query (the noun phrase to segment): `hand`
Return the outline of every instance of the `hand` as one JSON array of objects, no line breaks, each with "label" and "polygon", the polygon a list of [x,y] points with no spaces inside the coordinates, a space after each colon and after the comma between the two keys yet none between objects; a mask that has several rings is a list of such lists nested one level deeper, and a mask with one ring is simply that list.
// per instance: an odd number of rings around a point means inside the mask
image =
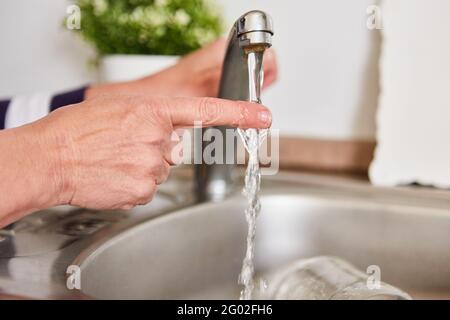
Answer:
[{"label": "hand", "polygon": [[192,126],[195,121],[201,121],[206,126],[224,125],[238,127],[268,128],[271,123],[270,111],[261,105],[238,101],[230,101],[212,98],[184,98],[109,96],[88,100],[79,104],[60,108],[42,119],[28,125],[0,132],[0,167],[3,168],[0,183],[0,194],[9,194],[0,201],[0,227],[32,211],[60,204],[67,204],[96,209],[128,209],[150,201],[158,185],[166,179],[172,162],[171,155],[173,144],[171,137],[173,130]]},{"label": "hand", "polygon": [[[153,95],[203,97],[217,97],[225,50],[226,43],[225,39],[219,39],[211,44],[184,57],[175,65],[153,75],[133,81],[120,83],[98,85],[92,87],[87,90],[86,95],[88,99],[102,94],[119,93],[135,95],[140,94]],[[277,79],[277,66],[275,54],[273,49],[268,49],[264,56],[264,88],[272,84]]]}]

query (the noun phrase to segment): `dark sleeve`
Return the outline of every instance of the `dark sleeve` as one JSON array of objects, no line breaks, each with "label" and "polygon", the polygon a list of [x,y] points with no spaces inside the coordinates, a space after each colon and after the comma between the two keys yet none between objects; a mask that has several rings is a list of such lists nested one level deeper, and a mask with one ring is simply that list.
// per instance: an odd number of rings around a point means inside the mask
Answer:
[{"label": "dark sleeve", "polygon": [[0,130],[1,130],[5,128],[5,124],[6,114],[10,101],[11,100],[3,100],[1,101],[0,102]]},{"label": "dark sleeve", "polygon": [[85,94],[87,87],[85,86],[75,90],[55,95],[52,97],[50,105],[50,112],[51,112],[63,106],[65,106],[82,102],[85,98]]}]

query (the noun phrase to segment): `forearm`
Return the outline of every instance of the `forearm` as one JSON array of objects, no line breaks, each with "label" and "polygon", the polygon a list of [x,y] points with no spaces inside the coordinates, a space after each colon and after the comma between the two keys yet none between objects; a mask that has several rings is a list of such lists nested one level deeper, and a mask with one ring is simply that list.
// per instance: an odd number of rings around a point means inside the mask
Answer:
[{"label": "forearm", "polygon": [[34,123],[22,127],[0,131],[0,228],[5,226],[31,212],[50,207],[59,204],[60,200],[59,198],[61,181],[59,174],[58,162],[56,161],[55,152],[51,146],[50,138],[46,137],[45,128],[38,128],[39,124]]},{"label": "forearm", "polygon": [[86,99],[90,99],[102,96],[114,94],[115,95],[145,95],[170,96],[176,94],[180,96],[189,95],[185,90],[180,90],[181,85],[178,82],[179,80],[171,75],[170,68],[162,72],[143,78],[129,81],[94,84],[86,88],[85,97]]}]

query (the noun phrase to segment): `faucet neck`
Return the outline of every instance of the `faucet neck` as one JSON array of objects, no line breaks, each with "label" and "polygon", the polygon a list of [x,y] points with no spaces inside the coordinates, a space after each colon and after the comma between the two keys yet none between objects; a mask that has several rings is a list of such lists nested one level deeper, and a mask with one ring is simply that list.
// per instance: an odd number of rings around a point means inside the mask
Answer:
[{"label": "faucet neck", "polygon": [[[229,37],[223,65],[218,97],[225,99],[249,101],[254,94],[249,91],[256,86],[249,85],[249,55],[259,63],[252,63],[252,67],[260,69],[253,71],[258,74],[262,66],[262,59],[265,49],[271,46],[271,39],[273,32],[271,19],[263,11],[250,11],[239,18],[232,27]],[[203,151],[209,145],[205,143],[203,137],[210,130],[218,130],[222,137],[223,142],[222,146],[215,146],[222,149],[218,151],[224,156],[224,160],[230,160],[230,155],[226,153],[233,145],[233,161],[225,161],[221,164],[206,164],[196,165],[196,194],[199,201],[211,200],[221,200],[234,190],[234,164],[227,163],[236,163],[236,147],[237,134],[230,135],[226,134],[227,127],[217,127],[205,129],[197,129],[195,145],[202,146],[201,150],[195,150],[195,152],[202,152],[202,160],[204,155]],[[257,82],[261,81],[258,76]]]}]

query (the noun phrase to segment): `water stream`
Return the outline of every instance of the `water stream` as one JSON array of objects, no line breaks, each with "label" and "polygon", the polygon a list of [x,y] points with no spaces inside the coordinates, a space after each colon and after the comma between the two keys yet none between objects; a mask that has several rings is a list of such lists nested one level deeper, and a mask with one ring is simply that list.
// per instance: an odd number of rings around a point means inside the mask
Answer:
[{"label": "water stream", "polygon": [[[238,129],[239,134],[249,155],[245,178],[245,185],[243,190],[243,194],[247,199],[247,207],[245,211],[245,216],[248,224],[247,245],[246,253],[243,260],[242,269],[238,279],[238,283],[244,286],[240,296],[240,300],[248,300],[252,299],[255,290],[254,269],[254,249],[256,230],[256,220],[261,208],[260,201],[258,195],[260,187],[261,174],[259,164],[259,149],[267,134],[267,130],[249,129],[244,130]],[[249,100],[261,104],[260,95],[263,79],[263,70],[262,66],[263,52],[250,52],[248,55],[249,96]]]}]

